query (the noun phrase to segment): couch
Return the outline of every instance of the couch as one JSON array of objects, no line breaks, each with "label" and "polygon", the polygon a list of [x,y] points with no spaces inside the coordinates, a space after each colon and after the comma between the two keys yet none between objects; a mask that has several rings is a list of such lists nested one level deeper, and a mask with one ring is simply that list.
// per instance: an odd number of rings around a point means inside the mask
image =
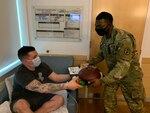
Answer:
[{"label": "couch", "polygon": [[[48,56],[40,55],[41,60],[49,65],[54,71],[55,72],[59,74],[59,73],[64,74],[69,74],[68,67],[73,66],[73,57],[71,56]],[[77,113],[77,107],[78,109],[76,98],[76,93],[77,95],[76,91],[66,90],[60,92],[64,97],[65,99],[65,103],[67,107],[69,113]],[[2,103],[7,105],[8,108],[8,102],[6,101],[10,101],[11,91],[12,89],[9,87],[13,85],[12,81],[14,74],[12,75],[11,76],[6,78],[5,81],[5,86],[1,92],[0,93],[0,104]],[[59,94],[59,92],[57,93]]]}]

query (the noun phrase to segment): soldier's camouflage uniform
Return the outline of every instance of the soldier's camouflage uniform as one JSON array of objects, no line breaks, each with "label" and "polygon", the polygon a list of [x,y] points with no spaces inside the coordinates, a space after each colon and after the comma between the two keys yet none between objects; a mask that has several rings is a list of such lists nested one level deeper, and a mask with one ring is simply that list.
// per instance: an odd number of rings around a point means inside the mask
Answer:
[{"label": "soldier's camouflage uniform", "polygon": [[117,113],[117,101],[116,92],[118,89],[120,87],[127,103],[132,113],[146,113],[145,110],[144,99],[145,101],[145,93],[144,88],[142,82],[142,78],[143,74],[141,69],[140,67],[139,60],[137,55],[135,39],[133,35],[126,31],[115,28],[113,28],[111,38],[107,39],[105,38],[107,37],[103,36],[101,41],[100,48],[99,52],[96,57],[89,60],[90,65],[91,64],[96,64],[105,59],[108,67],[108,75],[102,78],[103,86],[104,84],[104,99],[105,113]]}]

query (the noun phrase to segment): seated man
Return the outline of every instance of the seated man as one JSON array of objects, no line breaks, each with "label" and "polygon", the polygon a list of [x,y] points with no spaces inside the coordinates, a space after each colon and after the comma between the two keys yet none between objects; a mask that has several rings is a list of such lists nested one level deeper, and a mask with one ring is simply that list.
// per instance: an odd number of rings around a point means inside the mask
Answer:
[{"label": "seated man", "polygon": [[63,96],[57,95],[53,93],[60,90],[68,89],[73,90],[83,87],[76,82],[78,78],[76,78],[66,83],[60,83],[54,84],[56,83],[51,83],[51,81],[57,82],[61,82],[65,81],[70,80],[70,76],[66,74],[60,74],[62,75],[57,74],[51,70],[49,66],[43,62],[41,62],[40,57],[39,57],[37,52],[34,47],[30,46],[24,46],[18,50],[18,57],[22,63],[15,74],[14,79],[14,83],[12,95],[12,101],[10,106],[12,111],[12,112],[19,113],[48,113],[57,109],[63,105],[64,101]]}]

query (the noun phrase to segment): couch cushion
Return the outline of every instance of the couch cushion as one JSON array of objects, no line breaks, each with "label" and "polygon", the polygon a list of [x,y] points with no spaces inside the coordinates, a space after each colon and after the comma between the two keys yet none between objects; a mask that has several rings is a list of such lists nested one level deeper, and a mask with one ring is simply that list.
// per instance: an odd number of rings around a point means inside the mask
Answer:
[{"label": "couch cushion", "polygon": [[41,60],[51,67],[53,70],[55,72],[59,74],[68,74],[69,73],[68,68],[69,67],[73,65],[73,57],[71,56],[40,56]]},{"label": "couch cushion", "polygon": [[8,93],[9,99],[9,101],[11,101],[11,97],[13,89],[13,81],[14,75],[12,75],[10,76],[6,78],[5,77],[5,82]]},{"label": "couch cushion", "polygon": [[6,84],[4,84],[4,87],[0,93],[0,104],[1,104],[5,101],[9,101],[8,92],[6,86]]}]

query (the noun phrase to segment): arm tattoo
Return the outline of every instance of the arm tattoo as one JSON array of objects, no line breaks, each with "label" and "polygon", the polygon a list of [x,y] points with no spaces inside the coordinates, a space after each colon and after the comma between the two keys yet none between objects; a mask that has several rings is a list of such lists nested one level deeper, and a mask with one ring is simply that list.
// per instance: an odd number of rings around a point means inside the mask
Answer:
[{"label": "arm tattoo", "polygon": [[47,83],[42,84],[42,83],[36,80],[33,80],[33,81],[26,86],[26,87],[28,90],[42,93],[53,93],[57,91],[65,89],[64,86],[64,84],[63,83],[59,84]]}]

